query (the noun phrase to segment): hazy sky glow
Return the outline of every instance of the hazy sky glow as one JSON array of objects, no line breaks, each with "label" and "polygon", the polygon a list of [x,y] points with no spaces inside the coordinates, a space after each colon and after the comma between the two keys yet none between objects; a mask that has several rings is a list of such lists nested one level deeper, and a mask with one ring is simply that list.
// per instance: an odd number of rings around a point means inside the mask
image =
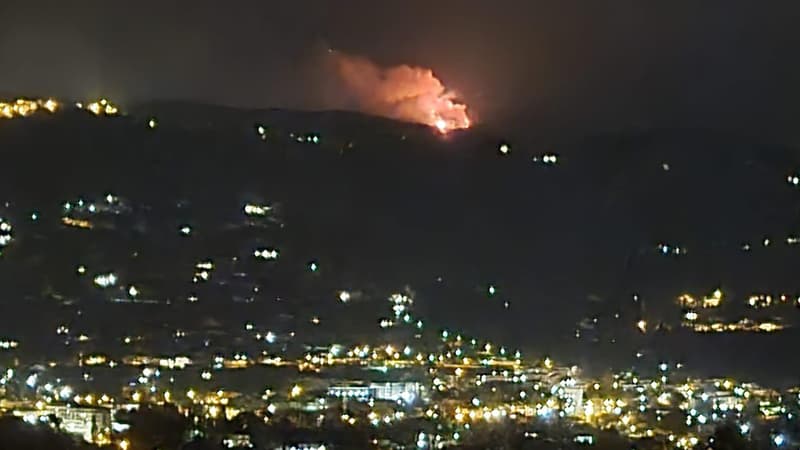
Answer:
[{"label": "hazy sky glow", "polygon": [[404,64],[431,68],[447,86],[459,92],[482,121],[497,121],[510,115],[522,114],[575,125],[634,127],[717,127],[735,129],[747,127],[791,134],[800,102],[798,57],[800,6],[795,2],[663,2],[615,1],[611,2],[507,0],[496,1],[323,1],[319,0],[214,2],[210,1],[139,2],[11,0],[0,3],[0,65],[0,90],[5,94],[28,93],[79,96],[101,93],[126,101],[166,98],[190,99],[246,106],[280,106],[317,109],[339,106],[332,78],[320,57],[321,49],[331,47],[370,58],[385,66]]}]

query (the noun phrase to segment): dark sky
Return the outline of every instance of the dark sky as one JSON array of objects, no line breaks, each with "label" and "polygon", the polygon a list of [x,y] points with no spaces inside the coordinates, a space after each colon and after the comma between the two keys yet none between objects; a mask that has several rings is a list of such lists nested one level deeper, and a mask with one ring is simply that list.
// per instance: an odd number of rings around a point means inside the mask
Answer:
[{"label": "dark sky", "polygon": [[800,62],[800,1],[664,1],[408,0],[270,1],[266,0],[122,1],[72,0],[68,1],[4,0],[0,4],[0,92],[82,97],[100,93],[125,102],[155,98],[192,99],[237,105],[326,108],[326,72],[318,56],[327,45],[389,64],[406,63],[431,67],[451,87],[457,89],[487,123],[513,116],[537,117],[590,126],[635,127],[707,127],[737,129],[744,127],[791,135],[800,114]]}]

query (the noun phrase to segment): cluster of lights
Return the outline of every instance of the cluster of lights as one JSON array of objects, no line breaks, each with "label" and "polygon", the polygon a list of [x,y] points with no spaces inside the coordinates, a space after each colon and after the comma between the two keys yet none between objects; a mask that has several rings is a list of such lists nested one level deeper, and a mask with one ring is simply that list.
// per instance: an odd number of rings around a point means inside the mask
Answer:
[{"label": "cluster of lights", "polygon": [[767,321],[761,322],[754,321],[747,319],[742,319],[736,322],[726,322],[696,323],[691,326],[695,332],[702,333],[746,332],[769,333],[780,331],[786,328],[786,325],[780,323]]},{"label": "cluster of lights", "polygon": [[84,229],[91,229],[95,226],[89,221],[84,219],[76,219],[68,217],[62,217],[62,223],[67,226],[70,227]]},{"label": "cluster of lights", "polygon": [[243,209],[245,214],[249,216],[266,216],[272,208],[270,206],[266,205],[246,204]]},{"label": "cluster of lights", "polygon": [[747,306],[754,309],[768,308],[772,306],[793,304],[800,305],[800,297],[792,297],[785,294],[773,296],[769,294],[754,294],[749,297],[747,301]]},{"label": "cluster of lights", "polygon": [[[289,137],[293,137],[296,142],[300,143],[319,144],[321,141],[320,135],[316,133],[311,133],[301,134],[295,135],[293,132]],[[262,135],[262,139],[266,139],[266,134]]]},{"label": "cluster of lights", "polygon": [[18,341],[14,340],[2,339],[4,340],[0,340],[0,349],[6,350],[13,349],[18,347],[19,343]]},{"label": "cluster of lights", "polygon": [[4,101],[0,101],[0,119],[11,119],[21,117],[28,117],[36,113],[37,111],[44,110],[50,113],[55,113],[61,105],[53,99],[41,100],[43,99],[33,100],[20,98],[8,102]]},{"label": "cluster of lights", "polygon": [[[91,221],[87,220],[87,216],[104,213],[117,215],[122,213],[129,209],[125,204],[121,202],[119,197],[109,193],[96,202],[89,201],[85,201],[81,198],[73,202],[68,201],[63,204],[63,216],[60,222],[69,227],[85,229],[91,229],[95,227]],[[35,213],[31,216],[34,218]]]},{"label": "cluster of lights", "polygon": [[208,260],[198,262],[195,266],[195,271],[192,280],[193,283],[204,282],[209,280],[211,274],[215,267],[213,261]]},{"label": "cluster of lights", "polygon": [[266,141],[267,140],[267,136],[268,130],[265,126],[261,125],[257,125],[256,127],[256,131],[262,141]]},{"label": "cluster of lights", "polygon": [[[414,301],[410,296],[402,293],[393,293],[388,300],[392,305],[391,309],[395,320],[385,319],[381,319],[380,324],[381,328],[388,328],[400,323],[412,323],[414,320],[410,312]],[[422,322],[417,320],[417,328],[422,328]]]},{"label": "cluster of lights", "polygon": [[86,110],[96,116],[115,116],[119,114],[119,107],[104,98],[85,104],[81,102],[75,104],[78,109]]},{"label": "cluster of lights", "polygon": [[12,233],[13,229],[10,223],[0,217],[0,253],[3,247],[7,246],[12,241],[13,237]]},{"label": "cluster of lights", "polygon": [[[788,235],[784,240],[787,245],[792,246],[800,244],[800,237],[793,235]],[[768,237],[761,238],[761,243],[763,247],[768,247],[773,244],[773,240]],[[748,252],[754,249],[750,243],[745,242],[740,247],[742,251]]]},{"label": "cluster of lights", "polygon": [[277,260],[279,256],[279,252],[277,249],[267,248],[263,248],[254,250],[254,257],[265,260]]},{"label": "cluster of lights", "polygon": [[94,354],[92,355],[88,355],[83,358],[82,363],[83,365],[92,366],[104,365],[107,364],[108,360],[107,356],[100,354]]},{"label": "cluster of lights", "polygon": [[[540,404],[531,410],[534,414],[545,417],[555,412],[561,415],[582,411],[588,422],[591,417],[604,412],[619,416],[620,422],[624,424],[624,430],[632,436],[637,432],[650,437],[653,430],[637,427],[635,412],[623,412],[623,407],[628,406],[624,401],[611,399],[588,401],[582,404],[574,403],[567,393],[567,388],[575,387],[573,382],[572,386],[563,381],[552,395],[565,401],[561,404],[555,400]],[[460,422],[481,419],[489,421],[513,416],[522,411],[531,412],[514,406],[505,405],[496,407],[485,405],[483,400],[476,396],[471,399],[472,408],[459,409],[456,419]],[[349,358],[392,359],[400,359],[401,355],[413,358],[411,348],[399,346],[389,345],[372,350],[367,346],[357,347],[347,352]],[[395,323],[412,322],[410,311],[414,301],[410,296],[400,293],[394,293],[388,299],[391,304],[393,320],[383,319],[381,327],[393,327]],[[687,320],[696,321],[698,317],[695,308],[719,308],[724,295],[721,290],[717,289],[699,301],[687,294],[680,297],[679,302],[683,307],[692,308],[684,315]],[[219,363],[226,368],[246,367],[251,363],[247,355],[236,353],[232,360],[220,360]],[[338,357],[332,347],[329,354],[325,357],[306,355],[310,363],[323,365],[347,360]],[[774,331],[783,325],[771,323],[754,323],[742,321],[734,325],[741,327],[745,325],[756,331]],[[214,268],[212,261],[202,261],[196,264],[195,278],[208,280],[209,274]],[[748,304],[754,308],[770,306],[775,299],[768,295],[752,296]],[[95,276],[94,283],[101,287],[108,287],[117,284],[117,277],[112,273]],[[244,206],[244,213],[251,216],[265,216],[271,207],[249,204]],[[273,249],[260,249],[255,251],[254,256],[264,259],[278,259],[278,251]],[[660,243],[659,250],[663,253],[680,254],[686,250]],[[443,361],[444,355],[427,354],[427,358],[418,352],[416,360],[426,360],[430,362]],[[692,438],[696,444],[697,439],[689,436],[679,437],[670,435],[670,441],[681,447],[681,442],[692,443]],[[456,364],[463,362],[464,368],[473,363],[458,348],[454,353],[457,358]],[[665,406],[671,403],[670,393],[658,391],[657,403]],[[733,330],[730,324],[709,324],[711,331],[724,331]],[[709,420],[717,420],[711,415],[698,414],[693,416],[698,423],[705,423]],[[351,296],[349,291],[338,291],[338,300],[345,303],[350,302]],[[301,395],[303,391],[299,385],[294,385],[289,392],[290,397],[295,398]],[[370,422],[379,421],[387,423],[391,420],[390,416],[381,417],[371,412]],[[16,341],[0,341],[0,348],[12,348],[16,346]],[[638,404],[641,412],[645,412],[646,398],[642,393]],[[641,320],[635,325],[643,332],[647,332],[647,321]],[[158,366],[171,368],[179,366],[176,361],[170,360]],[[490,297],[498,292],[494,285],[488,285],[487,292]],[[138,295],[138,290],[132,284],[127,290],[132,297]],[[318,267],[316,262],[312,261],[307,264],[310,271],[315,272]],[[483,365],[494,365],[495,360],[488,358],[480,361]],[[204,380],[211,380],[211,372],[204,371],[200,377]],[[514,382],[526,382],[525,376],[513,375]],[[457,378],[461,378],[464,372],[463,368],[458,366],[455,372]],[[517,396],[523,401],[528,397],[527,391],[520,391]],[[486,354],[491,354],[492,347],[489,343],[482,347]],[[347,415],[343,420],[353,425],[356,419]],[[10,239],[10,225],[6,231],[3,227],[4,222],[0,220],[0,232],[7,231]],[[84,360],[85,364],[90,365],[96,356],[91,356]],[[544,363],[545,367],[552,368],[554,364],[548,358]],[[543,162],[555,164],[557,160],[553,154],[552,160],[546,158]],[[268,333],[266,341],[275,342],[274,334]],[[476,384],[480,386],[485,380],[485,374]],[[699,324],[696,328],[700,331],[707,325]],[[79,273],[86,273],[85,267],[80,266]],[[780,300],[785,303],[789,298],[783,295]],[[254,325],[248,324],[246,330],[252,330]],[[442,335],[447,341],[448,334],[446,330]],[[0,247],[5,244],[0,234]],[[500,153],[508,153],[509,147],[504,152],[501,146]],[[312,323],[319,323],[319,319],[313,318]],[[518,352],[516,366],[520,365]],[[599,384],[595,383],[595,390],[599,390]],[[448,351],[447,355],[448,361],[452,355]],[[500,354],[505,355],[505,350],[501,349]],[[504,371],[504,376],[508,377],[508,371]],[[147,380],[147,374],[143,373],[143,377]],[[462,341],[460,335],[456,341]],[[384,369],[391,365],[386,363]],[[422,322],[417,322],[420,328]],[[440,368],[446,365],[441,363]]]},{"label": "cluster of lights", "polygon": [[694,329],[701,332],[712,331],[725,331],[725,329],[717,330],[712,330],[707,325],[695,323],[699,319],[699,315],[697,311],[698,308],[707,309],[714,309],[720,306],[724,297],[723,292],[719,289],[715,289],[711,294],[703,297],[702,301],[698,301],[696,298],[689,294],[683,294],[677,298],[677,302],[684,310],[683,317],[685,321],[683,325]]},{"label": "cluster of lights", "polygon": [[[684,294],[679,297],[677,302],[684,309],[683,316],[684,320],[683,325],[699,333],[750,332],[768,333],[784,330],[788,325],[773,321],[756,321],[746,318],[733,322],[725,322],[718,320],[711,322],[698,322],[700,316],[697,311],[698,308],[705,309],[714,309],[719,308],[724,298],[724,294],[719,288],[699,301],[689,294]],[[745,303],[750,307],[756,309],[769,307],[774,304],[800,304],[800,299],[793,300],[788,295],[784,294],[776,298],[766,294],[751,295]]]},{"label": "cluster of lights", "polygon": [[687,253],[687,251],[684,247],[670,245],[665,243],[660,243],[657,247],[658,251],[663,255],[682,255]]},{"label": "cluster of lights", "polygon": [[94,280],[94,284],[102,288],[112,287],[117,284],[118,278],[116,274],[112,272],[106,273],[95,276]]},{"label": "cluster of lights", "polygon": [[536,156],[533,157],[533,162],[537,162],[541,161],[544,165],[554,165],[558,163],[558,155],[551,153],[546,153],[541,156],[542,157]]},{"label": "cluster of lights", "polygon": [[719,307],[721,302],[723,298],[723,292],[719,289],[717,289],[712,292],[710,296],[704,296],[702,303],[702,308],[715,308]]},{"label": "cluster of lights", "polygon": [[[583,390],[584,386],[572,378],[568,378],[543,391],[537,382],[532,389],[542,395],[553,395],[548,400],[537,403],[525,403],[536,398],[524,390],[514,393],[515,401],[499,404],[478,395],[467,397],[467,404],[445,412],[434,405],[424,413],[428,418],[437,418],[444,413],[465,429],[481,421],[488,423],[538,416],[542,418],[574,416],[588,424],[602,425],[603,415],[611,416],[620,432],[632,438],[652,438],[657,432],[642,422],[636,411],[625,409],[630,406],[644,412],[647,406],[646,390],[651,390],[661,406],[670,406],[672,401],[669,392],[664,391],[666,380],[662,376],[662,383],[639,380],[632,374],[638,400],[632,400],[631,405],[622,399],[596,398],[582,402],[572,391]],[[306,354],[304,359],[310,364],[319,365],[338,363],[353,363],[342,356],[346,353],[348,358],[397,359],[402,355],[414,358],[411,348],[402,344],[371,348],[367,345],[355,347],[347,351],[339,345],[332,345],[325,356]],[[194,402],[197,397],[204,406],[207,417],[217,417],[227,413],[226,402],[228,398],[220,393],[207,401],[191,390],[185,395]],[[406,417],[402,411],[388,414],[371,411],[365,417],[374,426],[389,425]],[[397,293],[389,297],[395,318],[399,319],[406,314],[413,301],[408,295]],[[526,374],[518,366],[512,370],[492,370],[492,378],[500,374],[517,384],[529,381]],[[222,367],[247,366],[250,361],[246,354],[236,353],[230,361],[218,356],[214,361]],[[677,447],[689,448],[700,441],[692,435],[681,436],[671,435],[667,439]],[[715,415],[696,412],[690,417],[700,425],[717,419]],[[158,377],[157,369],[146,368],[141,374],[140,383],[149,385],[152,376]],[[287,389],[289,398],[296,399],[303,397],[304,387],[296,384]],[[362,422],[362,418],[343,413],[341,421],[350,426]],[[585,445],[595,442],[591,433],[574,436],[576,442]],[[442,334],[444,340],[460,344],[464,339],[445,330]],[[444,355],[427,355],[417,354],[417,359],[442,362]],[[471,363],[458,347],[454,352],[459,365],[463,360],[464,367]],[[740,388],[727,380],[719,382],[718,389],[735,390]],[[490,355],[493,350],[492,344],[480,345],[473,339],[472,345]],[[439,440],[438,436],[419,435],[418,439],[426,445]],[[195,266],[199,270],[214,270],[212,261],[202,261]],[[544,359],[543,366],[551,370],[555,368],[553,360]],[[464,379],[464,369],[460,366],[455,369],[456,378]],[[480,386],[487,381],[487,374],[476,378],[476,385]],[[211,372],[205,370],[200,377],[204,380],[211,380]],[[433,383],[440,388],[446,383],[437,377]],[[273,416],[278,409],[273,403],[267,409]],[[244,325],[246,330],[253,331],[256,326],[249,322]],[[658,367],[665,373],[669,367],[664,362]],[[505,356],[506,350],[500,347],[495,352]],[[442,363],[437,368],[454,367],[448,363]],[[169,392],[164,392],[163,399],[169,403]],[[134,401],[139,402],[143,396],[137,392]],[[457,430],[452,436],[457,441],[461,436]],[[600,383],[584,387],[594,386],[595,391],[600,391]],[[614,381],[614,389],[621,388],[620,382]],[[341,291],[345,296],[349,300],[349,292]],[[452,356],[448,350],[447,359]],[[518,365],[520,356],[517,352]]]},{"label": "cluster of lights", "polygon": [[678,297],[678,303],[682,308],[693,309],[699,307],[705,309],[711,309],[719,307],[724,297],[723,292],[719,289],[715,289],[710,295],[704,296],[701,302],[696,300],[691,294],[683,294]]}]

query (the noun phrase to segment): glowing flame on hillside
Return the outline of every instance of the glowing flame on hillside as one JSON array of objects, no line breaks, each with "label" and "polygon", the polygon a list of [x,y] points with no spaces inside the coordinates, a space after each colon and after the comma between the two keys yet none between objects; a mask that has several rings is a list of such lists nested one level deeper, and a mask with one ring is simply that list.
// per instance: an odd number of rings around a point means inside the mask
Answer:
[{"label": "glowing flame on hillside", "polygon": [[430,69],[405,65],[389,67],[381,67],[365,58],[346,54],[336,51],[330,51],[337,73],[358,104],[359,108],[365,112],[395,119],[425,124],[445,133],[454,130],[470,128],[471,124],[466,105],[458,100],[454,92],[446,88]]}]

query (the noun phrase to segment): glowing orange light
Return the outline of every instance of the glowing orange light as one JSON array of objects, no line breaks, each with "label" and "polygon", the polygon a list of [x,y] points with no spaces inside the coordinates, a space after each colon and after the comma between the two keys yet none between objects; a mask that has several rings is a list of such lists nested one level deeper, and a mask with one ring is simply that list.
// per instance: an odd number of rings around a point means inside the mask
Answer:
[{"label": "glowing orange light", "polygon": [[345,87],[357,102],[359,110],[372,114],[429,125],[443,134],[453,130],[470,128],[471,124],[466,105],[460,102],[456,94],[447,88],[431,69],[406,65],[382,67],[365,58],[332,50],[330,54],[337,72]]}]

